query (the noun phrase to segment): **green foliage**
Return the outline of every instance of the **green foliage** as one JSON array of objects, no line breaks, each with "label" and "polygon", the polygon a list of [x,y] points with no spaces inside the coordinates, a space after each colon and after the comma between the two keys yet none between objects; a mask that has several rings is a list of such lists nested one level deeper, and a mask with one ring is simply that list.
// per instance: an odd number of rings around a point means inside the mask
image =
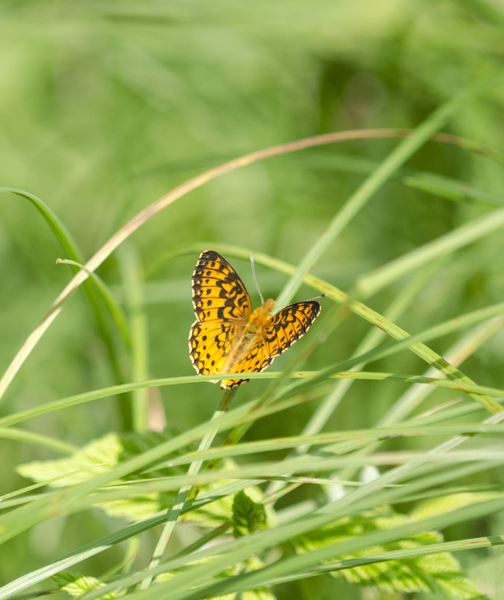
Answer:
[{"label": "green foliage", "polygon": [[[334,577],[343,577],[352,583],[362,585],[373,585],[388,593],[401,592],[418,592],[443,593],[449,598],[468,600],[472,598],[487,598],[461,571],[460,563],[450,553],[439,553],[410,559],[392,560],[361,565],[357,567],[332,571]],[[412,516],[398,514],[389,506],[346,517],[320,529],[300,537],[294,541],[295,549],[302,554],[327,546],[335,546],[356,536],[364,536],[372,532],[390,529],[411,522]],[[430,531],[381,546],[370,547],[362,552],[340,557],[340,561],[372,555],[383,555],[388,552],[404,549],[411,549],[442,542],[444,537],[438,532]]]},{"label": "green foliage", "polygon": [[[5,0],[0,7],[0,411],[1,543],[0,600],[37,592],[51,575],[72,595],[99,594],[104,585],[150,600],[171,599],[173,583],[181,600],[200,595],[240,599],[320,598],[311,582],[341,545],[344,567],[325,579],[328,597],[345,597],[339,590],[376,585],[382,593],[497,598],[500,591],[498,553],[487,549],[502,542],[501,496],[504,482],[499,446],[503,432],[484,430],[502,405],[504,374],[502,245],[504,170],[502,137],[504,8],[499,0],[429,2],[298,0],[227,2],[148,0],[72,2],[68,0]],[[216,385],[197,383],[187,352],[187,334],[194,317],[190,299],[191,274],[199,252],[212,248],[222,252],[236,267],[258,305],[247,257],[253,251],[263,294],[286,303],[324,293],[322,313],[310,332],[274,364],[282,376],[241,385],[227,415],[237,419],[219,429],[214,445],[251,441],[237,448],[235,463],[223,461],[224,475],[205,470],[191,455],[182,466],[127,472],[128,463],[172,440],[172,427],[184,438],[163,462],[192,451],[220,422],[210,419],[222,396]],[[263,148],[336,131],[341,141],[272,157],[185,188],[177,187],[215,166]],[[91,281],[55,308],[76,267],[55,263],[58,257],[84,263],[94,254],[101,294]],[[309,434],[376,428],[384,433],[311,445]],[[148,587],[146,571],[171,514],[174,530]],[[318,484],[329,477],[351,482],[344,497],[326,496]],[[479,434],[428,430],[436,422],[450,426],[483,424]],[[128,391],[111,386],[165,377],[164,385]],[[389,465],[372,481],[357,481],[358,466]],[[394,504],[438,493],[402,516]],[[321,515],[335,522],[298,536],[307,521]],[[313,468],[317,460],[349,459],[347,468]],[[162,491],[189,469],[193,478],[175,491]],[[132,480],[138,495],[100,502],[96,497],[130,492]],[[195,500],[183,503],[180,520],[171,511],[178,494]],[[476,519],[483,519],[488,538],[473,539]],[[71,574],[82,563],[103,581]],[[18,473],[48,487],[23,488]],[[300,436],[287,455],[280,438]],[[149,205],[165,197],[166,207],[154,215]],[[110,251],[113,239],[129,244],[127,251]],[[397,541],[366,545],[377,534]],[[446,548],[463,556],[468,575]],[[333,375],[349,366],[369,372]],[[410,527],[414,534],[401,538],[395,527]],[[153,217],[135,230],[144,209]],[[446,525],[453,539],[439,548]],[[439,519],[421,532],[421,519]],[[203,505],[201,498],[215,492],[215,501]],[[172,190],[192,190],[174,200]],[[289,379],[296,370],[310,377]],[[242,478],[249,465],[254,478]]]},{"label": "green foliage", "polygon": [[234,496],[232,508],[233,533],[235,537],[240,537],[264,528],[266,527],[266,513],[263,505],[255,502],[242,490]]},{"label": "green foliage", "polygon": [[90,479],[98,473],[109,470],[118,463],[123,451],[123,447],[118,434],[111,433],[98,440],[93,441],[68,458],[50,461],[38,461],[18,466],[17,470],[22,476],[30,478],[37,482],[47,482],[56,479],[49,484],[53,487],[63,487],[76,484]]},{"label": "green foliage", "polygon": [[[48,461],[38,461],[18,466],[17,470],[22,475],[40,483],[46,482],[50,487],[65,487],[92,479],[95,475],[109,471],[117,465],[146,451],[173,437],[173,431],[167,429],[161,433],[154,432],[122,434],[111,433],[86,445],[68,458]],[[169,492],[157,492],[150,494],[143,494],[136,497],[115,500],[97,504],[108,514],[115,517],[124,517],[132,521],[140,520],[172,506],[176,494]],[[181,471],[177,469],[163,468],[143,473],[132,473],[127,480],[150,479],[169,476]]]},{"label": "green foliage", "polygon": [[[105,584],[95,578],[68,571],[62,571],[56,575],[52,575],[52,579],[60,589],[66,591],[72,598],[78,598],[89,592],[101,589]],[[111,592],[106,594],[99,596],[97,600],[111,600],[119,596]]]},{"label": "green foliage", "polygon": [[[233,593],[220,596],[215,596],[208,600],[276,600],[276,598],[269,589],[262,588],[249,590],[240,594]],[[254,557],[246,561],[238,563],[231,568],[218,575],[217,580],[224,579],[234,576],[247,573],[251,573],[264,567],[264,562],[257,557]],[[181,569],[173,572],[164,574],[157,577],[157,582],[163,582],[168,581],[185,569]],[[201,564],[209,561],[201,561],[190,564]]]},{"label": "green foliage", "polygon": [[[181,520],[196,524],[203,528],[217,527],[234,518],[234,504],[236,500],[236,496],[244,495],[244,492],[238,492],[233,499],[232,495],[226,494],[215,500],[181,515]],[[247,486],[247,496],[248,502],[263,508],[257,508],[257,512],[266,511],[261,503],[265,495],[258,486]],[[209,493],[213,490],[217,490],[233,481],[230,479],[224,479],[202,487],[201,492],[205,492]],[[222,463],[219,469],[228,472],[239,469],[238,465],[232,459],[225,459]],[[274,522],[274,511],[270,508],[268,511],[268,518]]]}]

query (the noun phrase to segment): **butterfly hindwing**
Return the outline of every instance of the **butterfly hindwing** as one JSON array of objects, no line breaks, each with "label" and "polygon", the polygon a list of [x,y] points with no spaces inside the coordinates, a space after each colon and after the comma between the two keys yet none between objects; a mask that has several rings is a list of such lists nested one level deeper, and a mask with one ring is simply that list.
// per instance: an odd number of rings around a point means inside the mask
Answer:
[{"label": "butterfly hindwing", "polygon": [[232,266],[217,252],[211,250],[201,253],[192,277],[192,297],[195,313],[199,322],[219,322],[226,321],[247,323],[252,311],[250,299],[244,284]]},{"label": "butterfly hindwing", "polygon": [[[262,337],[258,337],[244,358],[233,366],[231,372],[239,373],[244,372],[260,372],[267,368],[273,360],[273,357],[270,357],[267,352],[265,343]],[[222,382],[222,387],[226,389],[230,389],[250,380],[248,379],[237,379],[233,380],[226,380]]]},{"label": "butterfly hindwing", "polygon": [[222,373],[229,358],[234,346],[241,335],[243,328],[237,325],[229,323],[213,323],[207,324],[196,321],[191,328],[189,340],[189,350],[192,363],[199,375],[208,375]]}]

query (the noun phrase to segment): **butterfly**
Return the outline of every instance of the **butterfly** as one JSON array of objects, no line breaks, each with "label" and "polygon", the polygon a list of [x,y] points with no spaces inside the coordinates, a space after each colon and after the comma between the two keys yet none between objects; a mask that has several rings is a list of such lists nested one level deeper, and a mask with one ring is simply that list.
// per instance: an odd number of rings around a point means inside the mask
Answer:
[{"label": "butterfly", "polygon": [[[232,266],[219,253],[208,249],[200,255],[192,277],[192,298],[196,319],[190,329],[189,350],[191,361],[198,374],[205,375],[264,371],[276,357],[281,354],[306,333],[320,312],[320,304],[313,300],[291,304],[273,315],[275,300],[269,299],[253,311],[249,295],[242,281]],[[230,389],[240,385],[250,379],[229,379],[221,381],[221,389]]]}]

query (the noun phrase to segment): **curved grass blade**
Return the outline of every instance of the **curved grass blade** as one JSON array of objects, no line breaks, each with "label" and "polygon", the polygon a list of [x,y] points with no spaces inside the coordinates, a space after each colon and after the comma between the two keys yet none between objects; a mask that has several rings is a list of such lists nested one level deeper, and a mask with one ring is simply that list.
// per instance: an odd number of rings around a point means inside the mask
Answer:
[{"label": "curved grass blade", "polygon": [[87,271],[89,278],[93,281],[99,290],[102,297],[126,344],[129,346],[131,345],[131,337],[125,316],[117,299],[110,289],[96,273],[86,270],[86,267],[77,261],[66,259],[57,259],[56,263],[71,265],[83,270]]},{"label": "curved grass blade", "polygon": [[[0,419],[0,427],[8,427],[31,418],[84,403],[132,391],[136,389],[172,385],[181,385],[189,383],[203,383],[218,379],[225,379],[226,374],[203,376],[196,375],[163,379],[158,379],[100,389],[41,405]],[[446,380],[422,376],[374,372],[356,372],[350,371],[330,374],[332,378],[344,378],[379,381],[384,380],[390,380],[431,385],[465,392],[471,394],[487,395],[491,394],[501,399],[504,395],[504,390],[452,380]],[[271,372],[235,374],[241,376],[253,379],[273,379],[279,376],[280,372]],[[279,402],[279,407],[271,406],[254,409],[257,417],[282,410],[283,405]],[[305,372],[294,374],[294,378],[303,379],[320,377],[321,372]],[[241,406],[239,410],[249,411],[257,405],[254,401]],[[293,405],[288,402],[285,406]],[[288,397],[293,397],[289,392]],[[253,418],[250,414],[247,418]],[[321,393],[325,393],[324,389]]]},{"label": "curved grass blade", "polygon": [[72,454],[77,448],[76,446],[57,439],[33,432],[16,428],[0,428],[0,438],[10,439],[26,443],[33,444],[65,454]]},{"label": "curved grass blade", "polygon": [[58,217],[44,202],[34,195],[28,192],[19,189],[7,187],[0,187],[0,193],[11,193],[26,199],[34,205],[41,214],[53,232],[68,256],[75,261],[82,261],[82,255],[72,235],[66,227]]},{"label": "curved grass blade", "polygon": [[[5,187],[0,187],[0,194],[9,192],[29,200],[37,209],[46,221],[70,259],[78,264],[78,268],[82,268],[80,264],[83,260],[82,254],[71,234],[54,212],[42,201],[34,195],[20,189]],[[85,293],[92,308],[98,330],[106,345],[114,373],[116,381],[120,383],[124,382],[124,378],[121,372],[116,348],[110,332],[97,295],[93,285],[87,282],[84,288]],[[30,353],[34,346],[59,313],[60,308],[56,307],[49,311],[43,321],[29,336],[0,381],[0,401],[14,374]],[[104,296],[106,303],[108,296]],[[100,292],[103,288],[97,287]]]}]

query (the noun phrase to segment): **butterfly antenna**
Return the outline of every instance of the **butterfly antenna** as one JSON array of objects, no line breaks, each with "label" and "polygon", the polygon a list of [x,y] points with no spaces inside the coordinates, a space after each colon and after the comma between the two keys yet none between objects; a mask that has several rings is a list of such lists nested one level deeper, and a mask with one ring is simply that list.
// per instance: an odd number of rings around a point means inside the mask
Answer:
[{"label": "butterfly antenna", "polygon": [[258,284],[255,271],[255,267],[254,258],[252,253],[249,253],[249,256],[251,264],[251,268],[254,281],[255,285],[260,297],[262,305],[263,303],[264,305],[264,299]]},{"label": "butterfly antenna", "polygon": [[319,299],[327,296],[327,294],[321,294],[323,295],[319,295],[315,297],[311,298],[305,301],[310,301]]}]

